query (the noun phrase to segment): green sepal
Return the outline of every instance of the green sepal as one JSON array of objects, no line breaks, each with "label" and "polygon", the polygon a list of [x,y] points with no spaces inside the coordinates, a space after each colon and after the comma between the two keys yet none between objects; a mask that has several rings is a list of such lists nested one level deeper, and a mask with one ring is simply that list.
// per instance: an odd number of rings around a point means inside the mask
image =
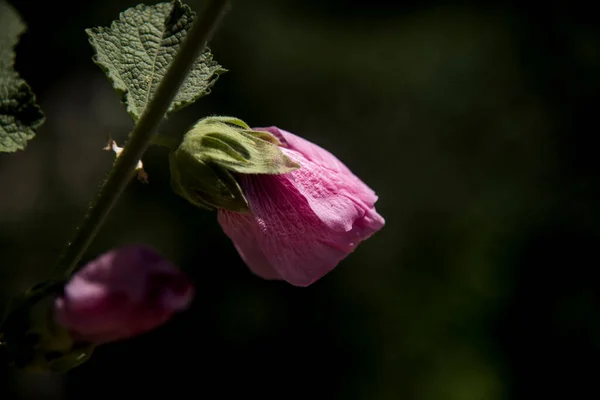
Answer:
[{"label": "green sepal", "polygon": [[288,173],[300,167],[283,153],[277,145],[279,143],[275,137],[266,132],[253,131],[241,120],[230,117],[209,117],[199,121],[185,136],[180,148],[184,151],[191,154],[196,158],[221,166],[233,172],[241,174],[281,174]]},{"label": "green sepal", "polygon": [[12,307],[0,329],[1,335],[0,339],[2,356],[12,365],[21,370],[30,371],[40,371],[65,372],[79,365],[89,359],[95,347],[93,344],[75,341],[69,332],[54,321],[53,310],[53,305],[56,293],[62,288],[63,282],[52,282],[35,286],[14,302]]},{"label": "green sepal", "polygon": [[254,131],[243,120],[226,116],[211,116],[198,121],[190,131],[186,133],[179,147],[170,154],[171,184],[175,192],[200,208],[215,209],[221,208],[238,212],[248,212],[248,204],[241,187],[236,179],[243,175],[275,175],[288,173],[301,167],[281,151],[279,141],[268,132]]},{"label": "green sepal", "polygon": [[248,212],[248,205],[240,186],[228,171],[216,165],[211,165],[194,157],[190,154],[178,149],[170,154],[171,186],[176,193],[198,207],[210,210],[221,208],[239,212]]}]

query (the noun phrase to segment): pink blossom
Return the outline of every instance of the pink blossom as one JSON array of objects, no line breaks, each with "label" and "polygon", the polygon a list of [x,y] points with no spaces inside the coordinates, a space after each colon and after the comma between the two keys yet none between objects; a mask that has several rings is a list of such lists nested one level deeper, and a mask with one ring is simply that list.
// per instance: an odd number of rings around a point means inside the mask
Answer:
[{"label": "pink blossom", "polygon": [[354,250],[360,242],[368,238],[384,226],[385,221],[376,211],[374,205],[377,200],[375,193],[357,177],[339,160],[332,154],[311,142],[275,127],[254,129],[269,132],[279,139],[282,151],[302,168],[283,175],[237,175],[237,179],[248,201],[250,212],[245,214],[219,209],[218,218],[224,231],[233,242],[241,257],[252,271],[262,278],[284,280],[295,286],[308,286],[325,275]]},{"label": "pink blossom", "polygon": [[187,277],[171,263],[151,249],[143,246],[129,246],[107,252],[86,265],[72,277],[65,287],[62,295],[56,298],[54,305],[54,312],[57,323],[68,330],[76,340],[98,344],[124,339],[140,334],[158,327],[170,319],[173,314],[188,307],[193,297],[193,287]]}]

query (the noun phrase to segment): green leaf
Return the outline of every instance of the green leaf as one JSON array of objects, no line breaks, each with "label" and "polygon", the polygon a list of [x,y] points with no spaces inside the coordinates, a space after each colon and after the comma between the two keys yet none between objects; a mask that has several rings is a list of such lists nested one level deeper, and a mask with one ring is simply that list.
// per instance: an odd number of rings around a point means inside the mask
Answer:
[{"label": "green leaf", "polygon": [[[177,0],[170,3],[161,3],[151,6],[140,4],[121,13],[118,21],[114,21],[110,27],[99,27],[85,30],[90,38],[90,42],[96,51],[94,60],[105,72],[112,82],[114,87],[122,96],[128,112],[135,121],[139,119],[183,41],[195,18],[195,13],[187,6]],[[178,110],[192,103],[202,96],[210,93],[210,89],[220,74],[226,72],[213,58],[210,50],[206,49],[195,63],[189,75],[175,97],[167,113]]]},{"label": "green leaf", "polygon": [[35,135],[36,130],[44,121],[44,115],[35,101],[35,96],[28,85],[14,69],[15,54],[14,49],[19,40],[19,36],[27,29],[16,11],[5,0],[0,0],[0,152],[14,152],[25,148],[28,140],[32,139]]}]

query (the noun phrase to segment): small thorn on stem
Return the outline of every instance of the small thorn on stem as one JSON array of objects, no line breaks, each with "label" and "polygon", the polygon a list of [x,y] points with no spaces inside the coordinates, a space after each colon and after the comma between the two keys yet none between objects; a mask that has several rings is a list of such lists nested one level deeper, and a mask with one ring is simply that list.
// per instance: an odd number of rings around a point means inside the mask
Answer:
[{"label": "small thorn on stem", "polygon": [[[148,182],[148,175],[143,168],[143,164],[140,159],[136,167],[137,175],[137,179],[141,182],[147,184]],[[123,150],[123,148],[117,145],[116,141],[109,137],[109,141],[107,146],[102,149],[108,151],[113,151],[118,158]]]}]

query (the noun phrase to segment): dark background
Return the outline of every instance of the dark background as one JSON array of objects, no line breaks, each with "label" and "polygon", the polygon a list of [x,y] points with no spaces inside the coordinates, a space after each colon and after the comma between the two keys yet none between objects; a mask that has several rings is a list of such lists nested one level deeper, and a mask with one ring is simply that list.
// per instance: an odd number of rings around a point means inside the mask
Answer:
[{"label": "dark background", "polygon": [[[201,117],[214,113],[237,116],[253,126],[276,125],[305,137],[332,151],[380,195],[377,209],[386,219],[386,226],[323,279],[307,289],[259,279],[249,272],[220,228],[214,214],[193,208],[170,190],[166,150],[152,147],[143,158],[151,183],[132,182],[84,259],[88,260],[114,246],[135,242],[148,242],[188,272],[196,282],[198,295],[191,309],[162,328],[131,340],[100,347],[90,361],[65,375],[24,374],[0,367],[0,398],[80,399],[159,395],[172,399],[186,398],[484,400],[549,398],[599,397],[600,303],[597,281],[599,225],[598,103],[600,84],[600,31],[592,5],[571,1],[526,6],[519,2],[488,2],[485,7],[461,2],[367,2],[279,0],[236,1],[210,45],[217,59],[229,72],[221,77],[210,95],[170,118],[160,131],[181,133]],[[63,246],[70,238],[113,161],[113,154],[101,151],[110,133],[121,145],[133,125],[107,79],[94,63],[84,28],[108,24],[135,2],[109,0],[66,3],[12,0],[29,27],[17,48],[17,69],[33,88],[48,119],[25,152],[0,155],[0,291],[3,301],[45,278]],[[187,1],[197,11],[198,2]]]}]

